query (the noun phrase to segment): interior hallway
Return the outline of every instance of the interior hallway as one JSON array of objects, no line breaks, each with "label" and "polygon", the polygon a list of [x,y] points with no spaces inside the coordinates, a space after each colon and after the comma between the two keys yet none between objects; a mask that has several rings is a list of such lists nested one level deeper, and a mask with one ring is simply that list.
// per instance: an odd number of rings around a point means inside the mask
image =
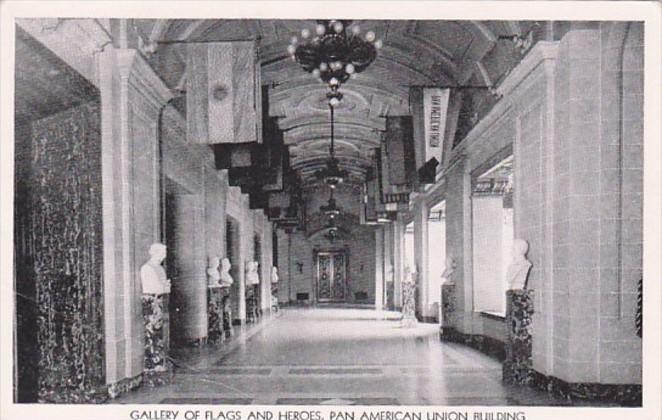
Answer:
[{"label": "interior hallway", "polygon": [[380,316],[375,310],[320,307],[284,309],[274,317],[239,334],[232,344],[221,349],[211,347],[183,350],[174,356],[177,366],[172,384],[158,388],[142,387],[114,401],[118,403],[219,404],[261,404],[408,405],[563,405],[564,401],[552,399],[527,387],[507,387],[501,383],[501,363],[460,344],[439,342],[438,326],[434,324],[419,324],[416,328],[402,329],[396,312],[382,312]]}]

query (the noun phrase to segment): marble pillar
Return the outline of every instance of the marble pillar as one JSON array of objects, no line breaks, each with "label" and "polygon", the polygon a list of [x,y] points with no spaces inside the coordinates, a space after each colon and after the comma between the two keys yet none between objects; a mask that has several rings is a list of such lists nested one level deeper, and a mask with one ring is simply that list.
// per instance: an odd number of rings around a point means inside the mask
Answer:
[{"label": "marble pillar", "polygon": [[158,149],[158,127],[159,111],[172,97],[172,93],[139,52],[129,49],[118,49],[108,46],[99,56],[99,87],[101,94],[101,160],[103,224],[103,288],[105,379],[107,385],[117,388],[116,383],[132,382],[144,372],[144,322],[142,312],[142,294],[137,275],[143,256],[142,252],[161,237],[159,176],[161,170]]},{"label": "marble pillar", "polygon": [[144,347],[144,383],[149,386],[156,386],[166,384],[170,382],[173,373],[172,364],[168,359],[169,345],[169,334],[170,324],[168,308],[169,302],[169,294],[142,294],[142,300],[143,316],[145,328]]},{"label": "marble pillar", "polygon": [[508,290],[506,293],[506,327],[507,331],[506,352],[506,358],[503,364],[502,378],[505,383],[522,385],[529,384],[532,379],[532,317],[534,310],[533,302],[534,296],[533,290],[521,290]]},{"label": "marble pillar", "polygon": [[208,333],[207,331],[208,342],[212,344],[218,344],[224,342],[225,338],[224,323],[223,319],[224,315],[223,299],[224,297],[223,288],[217,286],[215,287],[208,287],[208,300],[207,304],[208,318]]}]

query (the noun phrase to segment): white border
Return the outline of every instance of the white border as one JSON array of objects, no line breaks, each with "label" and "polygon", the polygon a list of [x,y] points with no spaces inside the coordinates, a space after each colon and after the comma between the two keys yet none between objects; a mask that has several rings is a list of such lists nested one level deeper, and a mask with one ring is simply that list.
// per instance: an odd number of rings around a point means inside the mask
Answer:
[{"label": "white border", "polygon": [[[551,20],[645,20],[645,68],[644,245],[645,311],[643,391],[644,408],[556,408],[534,407],[485,407],[482,411],[524,412],[527,419],[558,419],[562,418],[613,419],[661,419],[661,320],[662,275],[660,262],[662,232],[660,228],[662,177],[660,169],[662,132],[660,127],[661,101],[660,55],[662,3],[651,1],[622,2],[516,1],[413,1],[409,2],[347,1],[286,1],[243,2],[107,1],[4,1],[0,1],[0,26],[1,34],[0,55],[0,100],[2,105],[0,117],[0,266],[2,293],[0,297],[0,419],[129,419],[131,409],[178,409],[182,419],[184,410],[204,410],[211,407],[200,406],[128,405],[51,405],[13,404],[12,386],[13,304],[12,284],[14,167],[13,162],[13,77],[14,57],[13,18],[18,17],[54,17],[231,18],[282,18],[295,19],[328,17],[340,18],[401,19]],[[261,406],[239,407],[244,420],[249,411],[269,407]],[[410,408],[423,413],[435,411],[434,407],[398,407],[403,410]],[[479,407],[454,407],[448,411],[479,411]],[[305,407],[277,406],[273,410],[300,410]],[[326,414],[331,408],[321,406],[312,408]]]}]

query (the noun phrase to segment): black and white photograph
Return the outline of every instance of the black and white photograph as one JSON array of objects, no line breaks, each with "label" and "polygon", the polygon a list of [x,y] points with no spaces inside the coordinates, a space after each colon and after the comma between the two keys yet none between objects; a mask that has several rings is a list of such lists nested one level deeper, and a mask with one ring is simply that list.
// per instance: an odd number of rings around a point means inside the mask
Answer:
[{"label": "black and white photograph", "polygon": [[[509,2],[512,19],[493,2],[463,2],[496,11],[460,16],[458,2],[242,2],[145,2],[130,3],[76,2],[54,10],[51,2],[8,2],[3,5],[2,166],[2,419],[51,419],[62,405],[69,418],[228,420],[516,420],[575,417],[578,409],[599,409],[602,418],[658,418],[660,406],[660,339],[659,206],[659,198],[659,137],[660,109],[644,108],[660,102],[659,72],[646,72],[649,65],[659,66],[659,3],[633,2],[628,13],[572,13],[523,13],[530,4],[579,6],[579,2]],[[628,2],[607,2],[615,10]]]}]

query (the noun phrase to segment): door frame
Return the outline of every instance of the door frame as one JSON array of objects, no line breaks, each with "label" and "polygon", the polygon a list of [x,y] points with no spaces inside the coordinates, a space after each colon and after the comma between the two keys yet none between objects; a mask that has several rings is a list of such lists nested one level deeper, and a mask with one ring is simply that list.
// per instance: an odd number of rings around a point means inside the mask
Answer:
[{"label": "door frame", "polygon": [[[348,293],[349,293],[348,284],[348,256],[349,254],[346,249],[334,249],[330,250],[314,250],[314,269],[313,288],[316,303],[346,303],[350,301]],[[344,300],[328,299],[321,300],[319,296],[319,282],[320,278],[319,273],[319,255],[328,255],[333,256],[337,254],[342,254],[344,263],[344,273],[345,273],[343,281],[344,296]],[[333,261],[332,256],[331,261]]]}]

